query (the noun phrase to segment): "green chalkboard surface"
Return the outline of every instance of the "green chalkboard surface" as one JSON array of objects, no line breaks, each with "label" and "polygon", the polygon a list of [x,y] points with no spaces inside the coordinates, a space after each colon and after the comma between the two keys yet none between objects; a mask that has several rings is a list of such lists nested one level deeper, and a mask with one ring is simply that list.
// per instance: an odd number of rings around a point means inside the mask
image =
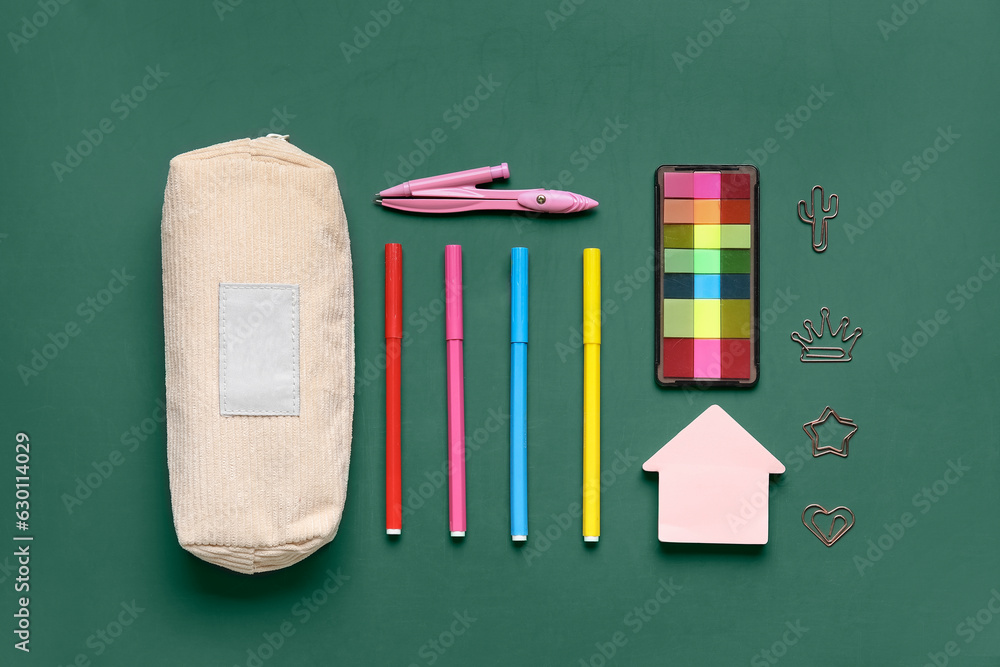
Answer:
[{"label": "green chalkboard surface", "polygon": [[[998,223],[995,212],[1000,4],[983,0],[615,2],[565,0],[474,3],[211,0],[130,3],[9,0],[0,9],[4,102],[0,109],[0,304],[0,664],[7,665],[703,665],[1000,665],[999,483]],[[198,146],[278,132],[336,169],[350,226],[356,295],[357,379],[350,485],[341,531],[331,544],[289,569],[247,578],[198,560],[176,545],[166,471],[160,217],[169,158]],[[661,164],[741,164],[760,167],[761,382],[753,389],[664,390],[654,382],[653,172]],[[656,538],[657,481],[641,464],[712,403],[720,405],[787,466],[769,489],[769,542],[761,548],[662,544]],[[576,217],[539,219],[502,214],[423,218],[376,208],[370,197],[391,182],[507,161],[509,188],[560,187],[598,199],[598,209]],[[581,252],[586,246],[603,249],[602,541],[584,547],[578,515],[582,461]],[[518,245],[530,247],[529,441],[530,538],[524,547],[511,544],[508,529],[509,254]],[[464,246],[468,536],[459,543],[448,538],[442,249],[451,242]],[[403,386],[404,532],[398,540],[384,532],[383,244],[402,242],[405,255]],[[849,363],[805,364],[789,335],[825,307],[864,330]],[[847,457],[812,457],[803,427],[829,406],[858,425]],[[817,183],[840,198],[825,254],[815,253],[795,207]],[[850,507],[857,523],[829,549],[802,525],[801,512],[812,504]],[[15,648],[27,626],[29,654]]]}]

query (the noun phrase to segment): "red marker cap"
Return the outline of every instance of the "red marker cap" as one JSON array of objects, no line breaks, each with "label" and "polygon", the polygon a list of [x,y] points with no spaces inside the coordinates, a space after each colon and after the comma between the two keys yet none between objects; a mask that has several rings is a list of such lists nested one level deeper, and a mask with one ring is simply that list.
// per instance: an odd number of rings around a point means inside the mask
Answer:
[{"label": "red marker cap", "polygon": [[402,308],[402,246],[397,243],[387,243],[385,247],[385,338],[402,338],[403,319]]}]

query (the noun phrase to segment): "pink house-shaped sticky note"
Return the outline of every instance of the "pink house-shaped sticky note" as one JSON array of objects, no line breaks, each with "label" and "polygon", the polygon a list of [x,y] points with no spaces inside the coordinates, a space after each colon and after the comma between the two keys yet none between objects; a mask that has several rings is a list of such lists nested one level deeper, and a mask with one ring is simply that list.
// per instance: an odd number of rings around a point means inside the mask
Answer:
[{"label": "pink house-shaped sticky note", "polygon": [[718,405],[712,405],[643,463],[643,470],[659,473],[658,539],[662,542],[735,544],[766,544],[768,531],[769,474],[782,474],[786,467]]}]

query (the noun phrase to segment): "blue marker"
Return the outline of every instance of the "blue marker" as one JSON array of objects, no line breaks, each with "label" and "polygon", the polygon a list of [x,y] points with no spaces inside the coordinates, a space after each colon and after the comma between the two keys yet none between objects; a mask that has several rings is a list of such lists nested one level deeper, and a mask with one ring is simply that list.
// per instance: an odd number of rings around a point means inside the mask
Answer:
[{"label": "blue marker", "polygon": [[528,340],[528,249],[523,247],[512,248],[511,259],[511,306],[510,439],[510,499],[511,539],[516,542],[526,542],[528,531],[527,494],[527,346]]}]

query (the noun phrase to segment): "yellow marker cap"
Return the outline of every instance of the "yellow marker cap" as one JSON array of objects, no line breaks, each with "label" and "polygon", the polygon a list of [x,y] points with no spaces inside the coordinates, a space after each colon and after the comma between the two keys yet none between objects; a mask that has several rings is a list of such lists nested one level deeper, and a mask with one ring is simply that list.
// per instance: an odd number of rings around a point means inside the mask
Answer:
[{"label": "yellow marker cap", "polygon": [[583,250],[583,344],[601,344],[601,251],[597,248],[588,248]]}]

